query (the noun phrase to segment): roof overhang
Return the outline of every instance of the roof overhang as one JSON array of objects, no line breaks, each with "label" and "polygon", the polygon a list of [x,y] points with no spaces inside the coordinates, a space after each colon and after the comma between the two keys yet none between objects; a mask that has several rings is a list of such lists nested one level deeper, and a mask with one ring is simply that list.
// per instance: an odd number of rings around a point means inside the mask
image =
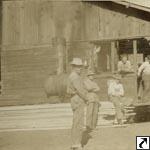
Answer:
[{"label": "roof overhang", "polygon": [[150,12],[150,0],[133,0],[135,1],[131,0],[111,0],[112,2],[126,6],[126,8],[130,8],[129,7],[138,9],[143,11]]}]

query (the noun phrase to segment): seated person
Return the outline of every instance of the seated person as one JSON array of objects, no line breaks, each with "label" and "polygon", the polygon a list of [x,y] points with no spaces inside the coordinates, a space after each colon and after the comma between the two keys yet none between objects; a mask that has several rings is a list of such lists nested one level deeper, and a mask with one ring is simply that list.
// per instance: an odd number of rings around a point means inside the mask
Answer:
[{"label": "seated person", "polygon": [[126,73],[133,72],[133,71],[130,61],[128,60],[126,55],[124,55],[121,57],[121,61],[118,62],[118,72],[121,73]]},{"label": "seated person", "polygon": [[88,92],[88,98],[89,100],[87,106],[86,121],[86,125],[87,129],[89,132],[96,128],[97,123],[98,119],[99,103],[99,99],[97,95],[97,91],[98,93],[100,89],[99,88],[99,87],[95,81],[94,83],[94,73],[90,70],[89,70],[86,77],[84,81],[84,85],[86,89]]}]

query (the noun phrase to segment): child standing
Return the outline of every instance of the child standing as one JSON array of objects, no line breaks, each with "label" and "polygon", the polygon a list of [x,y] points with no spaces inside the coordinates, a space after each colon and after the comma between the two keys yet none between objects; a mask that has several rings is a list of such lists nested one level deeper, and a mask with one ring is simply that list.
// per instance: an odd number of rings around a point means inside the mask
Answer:
[{"label": "child standing", "polygon": [[116,119],[118,124],[123,124],[124,110],[124,109],[123,105],[121,101],[123,96],[124,96],[124,90],[123,86],[121,82],[121,76],[119,75],[115,75],[114,77],[113,75],[113,80],[109,83],[108,88],[108,95],[110,99],[114,105],[116,113]]}]

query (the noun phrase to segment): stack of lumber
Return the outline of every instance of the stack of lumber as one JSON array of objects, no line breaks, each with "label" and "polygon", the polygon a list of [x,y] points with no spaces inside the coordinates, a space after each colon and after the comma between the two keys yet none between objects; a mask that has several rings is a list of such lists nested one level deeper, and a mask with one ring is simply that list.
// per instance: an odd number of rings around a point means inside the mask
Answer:
[{"label": "stack of lumber", "polygon": [[138,122],[136,123],[141,122],[145,122],[150,121],[150,103],[149,102],[147,103],[140,103],[135,105],[135,107],[134,111],[136,114],[136,116],[134,118],[134,122]]},{"label": "stack of lumber", "polygon": [[[71,104],[42,104],[40,105],[32,105],[20,106],[0,107],[0,129],[1,131],[8,130],[31,130],[50,129],[62,129],[71,128],[72,120],[72,111],[70,105]],[[99,113],[98,122],[98,126],[108,126],[113,124],[113,122],[115,114],[115,110],[112,103],[108,102],[101,102],[101,105]],[[86,114],[86,110],[85,108],[85,112]]]}]

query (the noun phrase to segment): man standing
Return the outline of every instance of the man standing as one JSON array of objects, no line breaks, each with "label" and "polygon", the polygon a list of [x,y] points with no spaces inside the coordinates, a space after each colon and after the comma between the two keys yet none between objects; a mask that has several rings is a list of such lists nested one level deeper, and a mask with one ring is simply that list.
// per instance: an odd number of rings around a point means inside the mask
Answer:
[{"label": "man standing", "polygon": [[146,57],[148,58],[148,61],[145,62],[139,67],[138,72],[138,76],[142,76],[142,80],[144,84],[144,88],[142,100],[143,102],[147,102],[150,101],[150,57]]},{"label": "man standing", "polygon": [[67,93],[70,95],[71,99],[71,105],[73,113],[73,121],[72,128],[71,132],[72,146],[71,145],[72,150],[81,150],[82,148],[81,143],[83,131],[84,121],[84,108],[85,104],[88,100],[87,94],[88,94],[87,90],[84,87],[83,79],[81,77],[81,71],[83,64],[81,59],[79,58],[74,58],[72,62],[71,63],[72,67],[72,71],[69,77],[67,89]]},{"label": "man standing", "polygon": [[94,81],[94,77],[95,73],[93,71],[89,70],[88,71],[87,76],[84,81],[85,88],[86,88],[89,93],[88,94],[89,102],[88,100],[87,108],[86,119],[86,123],[87,131],[89,131],[89,132],[95,129],[97,124],[98,118],[99,104],[100,106],[99,99],[98,95],[97,95],[100,89],[96,82]]}]

